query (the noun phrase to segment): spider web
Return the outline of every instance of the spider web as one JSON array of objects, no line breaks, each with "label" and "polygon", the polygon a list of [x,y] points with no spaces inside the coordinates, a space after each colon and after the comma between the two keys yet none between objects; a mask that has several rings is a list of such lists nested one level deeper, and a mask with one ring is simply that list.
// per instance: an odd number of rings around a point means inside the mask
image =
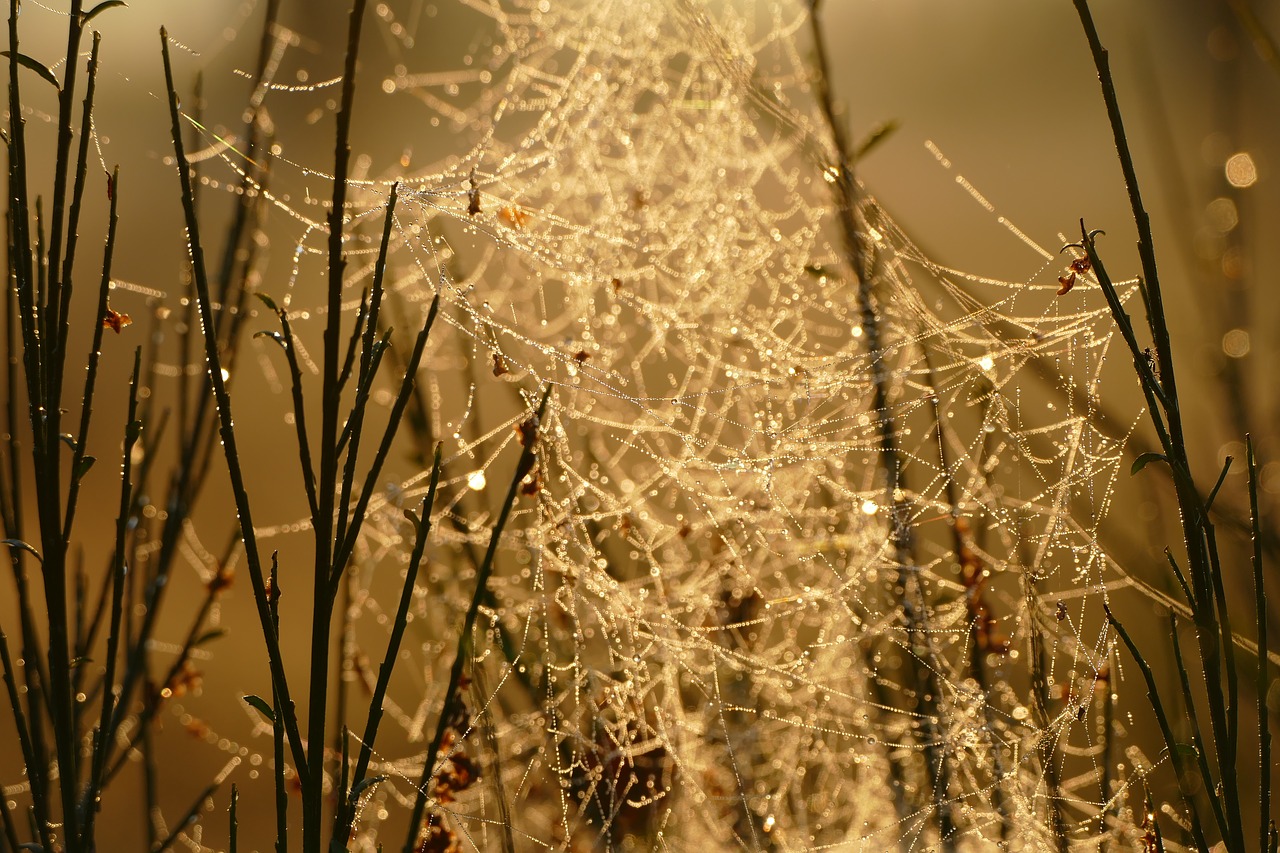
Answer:
[{"label": "spider web", "polygon": [[[1113,490],[1123,445],[1090,422],[1113,324],[1087,272],[1060,296],[1064,260],[1000,217],[1018,247],[1036,252],[1023,281],[1003,281],[946,268],[924,254],[865,186],[857,211],[874,258],[870,319],[859,310],[859,284],[841,251],[824,120],[816,107],[804,4],[462,0],[451,10],[404,0],[371,8],[391,71],[363,80],[368,111],[393,103],[404,126],[448,135],[454,150],[426,166],[359,161],[350,212],[348,311],[369,283],[391,182],[400,181],[388,275],[391,305],[410,328],[438,291],[443,308],[418,380],[420,399],[399,480],[374,498],[351,584],[344,674],[353,697],[374,681],[413,535],[400,513],[422,500],[431,446],[443,440],[445,464],[431,543],[386,712],[402,731],[383,735],[372,772],[389,778],[368,793],[352,850],[400,843],[424,760],[432,762],[426,849],[562,849],[765,850],[978,848],[1004,840],[1050,850],[1058,820],[1078,839],[1123,838],[1133,820],[1126,787],[1152,763],[1130,749],[1131,777],[1117,769],[1124,733],[1113,692],[1109,638],[1091,605],[1119,576],[1095,540]],[[319,346],[325,227],[309,197],[323,197],[324,169],[296,160],[283,134],[274,151],[271,188],[275,258],[292,251],[292,268],[258,284],[288,309],[303,346]],[[439,715],[461,620],[519,444],[518,428],[546,384],[553,388],[532,473],[506,531],[467,667],[469,685],[441,755],[421,754]],[[327,115],[338,60],[280,26],[261,109]],[[245,167],[232,143],[205,136],[204,181],[234,186]],[[454,52],[427,50],[433,17],[458,35]],[[889,489],[882,424],[902,461],[899,488]],[[307,530],[306,520],[282,519],[258,531],[266,540]],[[280,188],[292,181],[312,187],[305,205]],[[885,376],[886,411],[874,411],[877,372]],[[264,375],[275,377],[271,348],[257,348]],[[993,207],[961,177],[957,179],[993,217]],[[895,531],[909,530],[910,548],[895,548]],[[289,392],[274,379],[282,411]],[[882,348],[867,347],[872,323]]]}]

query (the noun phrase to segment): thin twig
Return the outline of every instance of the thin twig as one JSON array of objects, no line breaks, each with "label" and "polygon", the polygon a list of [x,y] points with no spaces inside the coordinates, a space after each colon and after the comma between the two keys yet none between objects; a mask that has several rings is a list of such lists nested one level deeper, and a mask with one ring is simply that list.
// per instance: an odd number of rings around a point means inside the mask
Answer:
[{"label": "thin twig", "polygon": [[3,675],[11,708],[13,712],[21,750],[29,773],[35,817],[44,850],[54,850],[49,832],[50,822],[48,813],[49,799],[46,788],[47,780],[43,772],[29,772],[33,768],[40,768],[31,735],[32,728],[23,712],[5,634],[0,628],[0,671]]},{"label": "thin twig", "polygon": [[306,767],[306,753],[287,685],[282,656],[268,605],[264,577],[237,448],[230,401],[221,372],[221,361],[214,333],[210,296],[196,214],[191,199],[191,184],[188,163],[183,146],[177,96],[174,86],[166,32],[162,27],[161,40],[170,110],[172,137],[180,182],[188,235],[188,241],[205,343],[207,366],[216,401],[220,425],[219,431],[229,472],[259,616],[267,646],[273,683],[280,693],[282,718],[296,765]]},{"label": "thin twig", "polygon": [[1255,695],[1259,741],[1259,850],[1267,849],[1270,832],[1271,776],[1273,769],[1271,762],[1271,740],[1269,724],[1270,715],[1267,701],[1270,689],[1270,673],[1266,597],[1261,542],[1257,468],[1252,437],[1246,434],[1246,452],[1250,511],[1253,530],[1251,563],[1253,571],[1255,614],[1259,650],[1257,664]]},{"label": "thin twig", "polygon": [[982,728],[992,760],[992,801],[1000,820],[1001,840],[1009,840],[1015,832],[1004,786],[1006,774],[1001,746],[995,734],[996,710],[992,705],[991,686],[985,658],[992,641],[992,630],[995,620],[984,592],[987,582],[987,570],[973,549],[968,520],[963,517],[956,488],[956,478],[947,448],[945,432],[932,358],[925,349],[923,353],[930,393],[940,467],[944,478],[946,498],[951,524],[953,556],[958,565],[969,619],[969,669],[981,693],[982,701]]},{"label": "thin twig", "polygon": [[343,571],[352,554],[380,473],[391,448],[402,418],[416,384],[416,377],[426,344],[437,317],[441,296],[438,290],[428,310],[428,316],[416,339],[409,357],[399,391],[390,411],[386,427],[372,463],[367,473],[356,505],[350,513],[352,521],[344,541],[340,542],[335,554],[333,572],[329,580],[330,598],[335,592]]},{"label": "thin twig", "polygon": [[[273,753],[273,769],[277,834],[275,844],[276,853],[285,853],[288,849],[288,792],[285,779],[285,739],[283,728],[278,722],[281,718],[283,705],[278,691],[273,687],[273,704],[275,724],[272,729]],[[278,639],[279,631],[279,600],[281,592],[279,585],[277,552],[273,551],[271,559],[270,580],[270,593],[268,604],[272,628]],[[295,767],[295,773],[301,773],[301,768]]]},{"label": "thin twig", "polygon": [[434,505],[441,469],[441,445],[437,444],[428,490],[423,500],[419,518],[410,520],[415,524],[415,540],[387,647],[370,701],[359,753],[349,788],[340,789],[340,795],[346,803],[339,808],[333,837],[343,843],[347,842],[355,819],[357,800],[362,791],[383,711],[383,702],[398,655],[401,641],[408,622],[408,613],[412,600],[420,567],[431,528],[431,512]]},{"label": "thin twig", "polygon": [[115,675],[120,642],[126,567],[124,550],[130,516],[133,452],[142,430],[142,424],[137,418],[139,377],[141,350],[136,348],[131,381],[122,458],[121,491],[115,538],[115,549],[112,561],[111,582],[112,595],[111,620],[107,641],[106,667],[102,682],[101,712],[98,727],[98,737],[91,768],[91,775],[81,802],[84,826],[84,844],[91,848],[94,842],[93,826],[98,808],[97,798],[101,792],[109,746],[107,738],[110,731],[110,723],[115,713]]},{"label": "thin twig", "polygon": [[335,541],[343,542],[348,521],[347,514],[353,485],[364,417],[380,358],[380,352],[387,345],[377,346],[375,342],[376,329],[384,290],[384,279],[399,187],[399,183],[393,183],[387,203],[383,231],[373,274],[373,279],[362,345],[356,395],[344,432],[349,434],[344,468],[342,472]]},{"label": "thin twig", "polygon": [[[1142,673],[1147,686],[1149,700],[1164,738],[1176,774],[1179,779],[1185,778],[1190,769],[1187,765],[1174,735],[1160,698],[1154,675],[1149,665],[1121,623],[1111,611],[1104,601],[1103,606],[1108,620],[1115,629],[1130,652]],[[1194,837],[1198,848],[1203,853],[1209,853],[1209,847],[1205,839],[1195,804],[1189,793],[1179,784],[1179,791],[1190,818]]]},{"label": "thin twig", "polygon": [[1170,613],[1171,642],[1189,724],[1194,748],[1204,787],[1220,832],[1225,833],[1227,819],[1223,811],[1221,797],[1210,767],[1196,708],[1194,696],[1185,664],[1178,635],[1178,623],[1176,615]]},{"label": "thin twig", "polygon": [[229,853],[237,853],[238,847],[238,820],[237,816],[238,794],[237,786],[233,783],[231,790],[231,797],[229,809]]},{"label": "thin twig", "polygon": [[193,803],[182,819],[163,841],[154,847],[150,853],[164,853],[171,848],[181,835],[186,832],[188,828],[198,822],[200,813],[204,805],[214,794],[219,786],[216,782],[206,787]]},{"label": "thin twig", "polygon": [[553,385],[547,384],[536,412],[526,424],[530,428],[522,431],[523,448],[515,469],[510,487],[491,532],[488,548],[476,578],[476,585],[471,602],[459,631],[455,656],[440,712],[435,733],[424,756],[422,774],[417,789],[406,840],[401,853],[412,853],[418,840],[430,782],[437,767],[436,756],[442,744],[467,660],[470,655],[472,631],[491,574],[503,531],[518,497],[521,484],[533,467],[538,439]]},{"label": "thin twig", "polygon": [[318,510],[314,532],[313,602],[311,610],[310,685],[307,730],[308,742],[315,745],[307,763],[299,768],[307,780],[303,787],[303,849],[309,853],[320,853],[323,803],[324,750],[328,697],[329,646],[335,591],[330,578],[338,571],[334,533],[338,468],[337,446],[340,394],[337,384],[340,371],[343,276],[346,265],[343,249],[350,152],[349,140],[355,90],[356,61],[366,0],[355,0],[350,13],[341,98],[337,114],[332,199],[328,217],[328,282],[326,324],[323,335],[322,397],[318,487]]},{"label": "thin twig", "polygon": [[[885,493],[891,510],[890,535],[897,564],[897,596],[913,645],[919,644],[932,657],[931,643],[910,526],[911,508],[907,497],[902,458],[896,443],[894,419],[889,407],[889,377],[880,319],[873,291],[875,258],[865,245],[864,231],[859,222],[858,194],[844,127],[836,115],[823,32],[814,5],[809,13],[817,67],[813,83],[834,147],[832,190],[836,197],[837,212],[848,265],[856,278],[858,308],[869,360],[873,390],[872,408],[879,437],[879,456],[886,473]],[[935,665],[912,654],[921,713],[921,738],[942,848],[946,851],[955,850],[956,829],[951,806],[952,770],[946,759],[946,747],[939,730],[941,715],[939,706],[943,693]]]}]

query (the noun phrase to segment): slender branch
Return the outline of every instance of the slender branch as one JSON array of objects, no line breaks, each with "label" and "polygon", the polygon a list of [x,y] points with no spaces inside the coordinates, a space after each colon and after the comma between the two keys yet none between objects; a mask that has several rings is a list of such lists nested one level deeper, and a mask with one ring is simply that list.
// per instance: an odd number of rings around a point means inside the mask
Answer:
[{"label": "slender branch", "polygon": [[[61,254],[63,242],[63,223],[67,213],[66,196],[71,163],[70,148],[74,130],[73,121],[75,86],[79,68],[79,45],[83,33],[82,0],[71,0],[67,23],[67,36],[63,82],[59,89],[59,99],[50,239],[47,260],[49,280],[44,358],[50,369],[46,374],[48,401],[56,405],[60,402],[65,359],[61,343],[65,341],[66,309],[69,305],[69,294],[61,276]],[[56,429],[56,415],[49,424]],[[65,284],[70,285],[69,275]]]},{"label": "slender branch", "polygon": [[[1181,421],[1170,338],[1159,280],[1149,217],[1145,211],[1111,73],[1108,54],[1101,43],[1086,0],[1073,0],[1093,57],[1139,237],[1138,248],[1143,271],[1142,288],[1154,350],[1149,356],[1140,350],[1123,310],[1117,310],[1114,289],[1101,267],[1095,264],[1098,280],[1134,358],[1142,386],[1150,406],[1152,397],[1158,398],[1162,408],[1151,407],[1148,413],[1160,434],[1167,461],[1173,471],[1191,583],[1196,599],[1192,602],[1211,725],[1222,784],[1226,818],[1223,834],[1228,851],[1243,853],[1245,847],[1236,758],[1236,667],[1229,634],[1224,638],[1226,603],[1222,594],[1216,542],[1205,505],[1192,478],[1186,442]],[[1082,224],[1082,244],[1092,264],[1097,260],[1093,239]],[[1227,690],[1223,696],[1224,667]]]},{"label": "slender branch", "polygon": [[[1189,770],[1172,730],[1160,698],[1154,675],[1149,665],[1121,623],[1111,611],[1108,605],[1104,602],[1103,606],[1108,620],[1117,632],[1139,667],[1147,686],[1149,700],[1158,722],[1178,779],[1184,779]],[[1209,847],[1204,836],[1196,806],[1190,794],[1179,784],[1179,791],[1192,823],[1192,832],[1200,853],[1209,853]]]},{"label": "slender branch", "polygon": [[[273,755],[273,770],[277,835],[275,845],[276,853],[288,853],[288,791],[285,779],[285,738],[282,726],[277,723],[272,727]],[[273,552],[271,557],[270,592],[268,603],[272,628],[278,639],[279,629],[279,600],[281,592],[279,584],[277,552]],[[281,719],[283,706],[278,690],[273,687],[273,701],[274,717],[277,721]],[[295,766],[295,773],[300,774],[303,769],[299,766]]]},{"label": "slender branch", "polygon": [[[872,376],[873,391],[872,408],[879,436],[879,456],[886,473],[885,495],[892,510],[890,535],[898,567],[896,593],[910,635],[933,655],[910,525],[911,508],[906,489],[902,458],[896,442],[894,419],[889,406],[889,377],[880,319],[873,293],[875,254],[867,249],[859,217],[857,186],[850,160],[850,150],[843,124],[837,119],[823,34],[814,4],[809,13],[817,67],[814,83],[820,105],[835,147],[832,185],[848,265],[856,278],[858,308]],[[923,746],[942,849],[954,851],[956,831],[951,805],[952,771],[946,759],[946,750],[939,728],[942,691],[935,666],[912,655],[921,712]]]},{"label": "slender branch", "polygon": [[338,414],[341,397],[338,386],[345,259],[343,253],[344,230],[350,148],[349,140],[355,90],[356,61],[366,0],[355,0],[350,15],[340,106],[336,118],[333,193],[329,215],[327,316],[323,339],[322,391],[318,510],[314,534],[313,596],[311,617],[310,686],[307,732],[309,743],[316,746],[304,767],[307,780],[303,793],[303,850],[307,853],[320,853],[323,804],[322,793],[328,695],[329,647],[334,596],[330,579],[336,568],[334,530],[338,464],[337,450]]},{"label": "slender branch", "polygon": [[[29,772],[35,818],[44,850],[54,850],[49,833],[50,819],[48,814],[49,798],[46,789],[47,780],[39,761],[31,735],[32,729],[22,708],[5,634],[0,629],[0,671],[3,675],[11,708],[13,712],[20,745],[26,767],[37,772]],[[38,726],[40,721],[32,721]]]},{"label": "slender branch", "polygon": [[215,793],[219,786],[216,782],[206,787],[196,799],[183,817],[163,841],[154,847],[151,853],[163,853],[173,847],[180,837],[190,827],[197,823],[204,805]]},{"label": "slender branch", "polygon": [[958,565],[970,622],[969,631],[970,646],[969,669],[982,695],[982,727],[992,759],[992,802],[1001,820],[1000,828],[1002,841],[1011,838],[1015,832],[1004,786],[1006,774],[1001,746],[995,735],[996,709],[992,706],[991,686],[985,658],[992,643],[992,632],[996,621],[984,594],[987,578],[987,569],[972,547],[969,522],[962,514],[956,488],[956,479],[948,452],[932,358],[925,349],[923,353],[929,386],[940,467],[944,478],[946,500],[950,515],[953,555]]},{"label": "slender branch", "polygon": [[[1108,51],[1102,46],[1086,0],[1073,0],[1088,42],[1098,74],[1104,101],[1129,199],[1133,218],[1138,231],[1138,247],[1143,273],[1143,282],[1151,310],[1148,319],[1156,346],[1161,379],[1165,386],[1170,404],[1177,411],[1177,397],[1169,339],[1149,217],[1144,207],[1133,158],[1129,148],[1114,82],[1111,76]],[[1176,426],[1171,424],[1176,439],[1181,443],[1181,419],[1173,418],[1178,421]]]},{"label": "slender branch", "polygon": [[1270,687],[1269,645],[1259,506],[1257,465],[1251,436],[1246,435],[1246,451],[1251,522],[1253,528],[1251,561],[1253,570],[1255,613],[1258,641],[1258,651],[1255,696],[1256,695],[1259,744],[1259,850],[1267,850],[1270,831],[1269,826],[1271,799],[1271,776],[1273,769],[1271,762],[1271,740],[1269,724],[1270,716],[1267,703]]},{"label": "slender branch", "polygon": [[349,437],[341,481],[335,542],[343,542],[348,521],[347,515],[355,473],[364,416],[374,380],[380,348],[375,346],[376,328],[384,290],[384,279],[399,187],[398,183],[393,183],[387,204],[382,235],[374,270],[370,299],[366,318],[356,396],[348,421]]},{"label": "slender branch", "polygon": [[3,824],[4,837],[8,844],[9,848],[16,853],[21,849],[21,844],[18,838],[16,826],[13,820],[7,797],[0,796],[0,820]]},{"label": "slender branch", "polygon": [[337,382],[339,390],[343,389],[351,374],[355,361],[357,346],[363,339],[363,332],[368,316],[368,308],[369,292],[367,288],[362,290],[360,304],[358,308],[355,321],[342,366]]},{"label": "slender branch", "polygon": [[1170,614],[1171,639],[1176,667],[1179,677],[1194,748],[1203,783],[1220,832],[1226,833],[1227,819],[1223,810],[1221,797],[1210,767],[1196,708],[1194,696],[1185,664],[1178,635],[1178,624],[1176,615]]},{"label": "slender branch", "polygon": [[105,325],[102,321],[107,312],[110,287],[110,279],[118,222],[117,201],[119,197],[119,172],[118,166],[108,178],[110,208],[108,230],[101,273],[97,311],[93,325],[93,338],[88,357],[86,377],[82,399],[81,421],[74,451],[63,536],[66,541],[70,541],[75,514],[80,483],[87,469],[82,470],[85,462],[94,393]]},{"label": "slender branch", "polygon": [[[1050,691],[1047,674],[1050,668],[1047,664],[1048,651],[1041,631],[1037,629],[1033,618],[1029,627],[1031,696],[1036,726],[1043,731],[1049,731],[1052,720],[1048,706]],[[1061,771],[1059,764],[1055,760],[1051,744],[1045,744],[1043,756],[1043,766],[1047,791],[1046,804],[1051,835],[1058,853],[1068,853],[1070,844],[1066,823],[1062,812]],[[1022,575],[1028,612],[1034,614],[1039,608],[1039,596],[1029,572],[1023,570]],[[1019,529],[1019,542],[1025,541]]]},{"label": "slender branch", "polygon": [[[80,139],[74,183],[68,218],[65,256],[62,263],[61,297],[55,359],[64,361],[70,325],[69,319],[72,290],[72,276],[78,239],[78,230],[81,207],[87,175],[89,142],[98,67],[98,56],[101,38],[100,33],[94,32],[90,58],[87,68],[87,82],[80,128]],[[69,58],[67,64],[68,77],[72,78],[77,63]],[[58,371],[60,387],[62,380],[62,367]],[[60,399],[60,388],[55,399]],[[51,264],[58,259],[50,257]]]},{"label": "slender branch", "polygon": [[352,775],[349,788],[340,789],[340,794],[345,800],[344,806],[340,806],[333,837],[343,843],[348,840],[354,821],[358,797],[362,791],[383,711],[383,702],[398,655],[401,641],[408,624],[408,613],[415,589],[416,581],[431,528],[431,510],[434,505],[441,469],[441,445],[437,444],[428,490],[423,500],[419,518],[413,519],[416,529],[416,537],[400,598],[384,657],[370,701],[366,724],[355,769]]},{"label": "slender branch", "polygon": [[220,355],[215,337],[210,294],[197,218],[192,201],[189,166],[183,145],[177,95],[174,86],[166,31],[161,28],[161,39],[171,120],[171,132],[180,182],[189,246],[205,344],[207,368],[216,401],[220,427],[219,431],[226,459],[260,621],[266,642],[273,683],[281,698],[281,717],[297,766],[306,767],[306,753],[289,692],[277,635],[272,623],[263,573],[237,448],[230,400],[221,371]]},{"label": "slender branch", "polygon": [[137,418],[141,348],[136,348],[131,380],[122,457],[121,488],[111,575],[112,602],[110,627],[107,640],[107,652],[96,747],[94,751],[90,777],[80,806],[83,813],[85,847],[90,849],[94,842],[93,830],[110,744],[108,737],[115,710],[114,703],[118,698],[115,691],[115,675],[120,642],[126,567],[125,558],[125,545],[130,517],[133,452],[142,430],[142,424]]},{"label": "slender branch", "polygon": [[436,755],[442,744],[470,650],[472,631],[493,567],[503,531],[518,497],[522,481],[532,469],[535,460],[537,441],[553,386],[547,384],[536,412],[521,431],[523,446],[509,489],[491,533],[488,547],[476,579],[476,585],[471,602],[458,633],[458,642],[435,733],[424,757],[422,774],[417,788],[414,805],[402,853],[412,853],[418,840],[430,782],[436,769]]},{"label": "slender branch", "polygon": [[228,817],[229,823],[229,853],[237,853],[238,849],[238,821],[237,816],[238,794],[238,787],[233,783],[231,791],[231,798]]},{"label": "slender branch", "polygon": [[306,412],[302,380],[302,372],[298,361],[296,343],[287,312],[259,294],[280,319],[282,330],[280,334],[260,332],[259,335],[267,335],[280,344],[285,354],[290,373],[290,383],[300,469],[313,527],[319,519],[319,509],[315,481],[315,475],[306,423]]},{"label": "slender branch", "polygon": [[333,572],[329,580],[330,596],[336,593],[337,585],[354,549],[365,515],[370,500],[375,491],[375,485],[391,448],[396,433],[415,386],[417,373],[426,344],[438,313],[441,294],[437,292],[428,311],[428,316],[415,341],[414,347],[408,359],[404,376],[396,399],[393,404],[384,433],[352,513],[352,523],[335,555]]}]

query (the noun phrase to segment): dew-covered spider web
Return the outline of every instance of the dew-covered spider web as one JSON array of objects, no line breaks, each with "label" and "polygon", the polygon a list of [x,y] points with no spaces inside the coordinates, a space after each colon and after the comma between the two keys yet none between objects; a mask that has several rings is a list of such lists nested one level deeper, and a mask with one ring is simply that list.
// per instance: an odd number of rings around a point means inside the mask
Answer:
[{"label": "dew-covered spider web", "polygon": [[[1125,837],[1150,760],[1127,749],[1098,601],[1120,576],[1095,539],[1114,489],[1124,436],[1102,435],[1091,420],[1113,325],[1092,277],[1009,224],[1005,250],[1026,258],[1024,277],[1010,282],[949,268],[922,252],[868,187],[858,187],[857,216],[870,272],[856,275],[840,233],[831,134],[816,99],[807,3],[665,1],[388,3],[371,5],[356,113],[398,157],[358,156],[348,218],[347,310],[354,313],[371,278],[392,181],[399,181],[387,281],[398,350],[437,292],[442,300],[393,475],[374,499],[353,570],[343,670],[355,732],[384,650],[414,531],[401,514],[422,501],[433,445],[443,441],[444,471],[427,555],[380,737],[352,850],[399,849],[425,759],[432,764],[421,850],[813,850],[1060,849],[1054,833],[1082,841]],[[283,16],[254,108],[278,122],[267,184],[251,179],[248,191],[263,198],[271,262],[255,286],[289,311],[307,373],[321,340],[329,165],[311,158],[282,117],[309,117],[306,133],[329,132],[342,51],[293,32]],[[549,384],[534,470],[523,482],[472,637],[465,687],[440,755],[422,755],[436,725],[477,569],[520,451],[521,427]],[[289,384],[276,348],[255,340],[237,370],[261,370],[276,395],[252,403],[288,443]],[[249,168],[235,137],[203,132],[197,157],[205,186],[238,187]],[[260,513],[261,541],[284,554],[309,527],[304,515]],[[270,742],[262,727],[242,742],[270,763]],[[272,314],[248,303],[251,327],[274,328]],[[374,402],[385,411],[395,393],[390,379]]]}]

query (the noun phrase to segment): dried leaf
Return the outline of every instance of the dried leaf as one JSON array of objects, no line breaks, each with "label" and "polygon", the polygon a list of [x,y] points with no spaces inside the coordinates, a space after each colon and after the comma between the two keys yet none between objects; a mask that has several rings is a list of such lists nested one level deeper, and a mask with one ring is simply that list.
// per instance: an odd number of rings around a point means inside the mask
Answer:
[{"label": "dried leaf", "polygon": [[475,175],[475,169],[472,169],[469,175],[468,204],[468,214],[473,217],[481,212],[480,195]]},{"label": "dried leaf", "polygon": [[517,229],[523,229],[529,220],[530,216],[527,212],[517,205],[507,205],[499,209],[498,213],[498,217],[501,222],[509,227]]},{"label": "dried leaf", "polygon": [[108,306],[102,320],[103,328],[111,328],[116,334],[120,334],[123,328],[133,323],[130,317],[127,313],[118,312]]}]

